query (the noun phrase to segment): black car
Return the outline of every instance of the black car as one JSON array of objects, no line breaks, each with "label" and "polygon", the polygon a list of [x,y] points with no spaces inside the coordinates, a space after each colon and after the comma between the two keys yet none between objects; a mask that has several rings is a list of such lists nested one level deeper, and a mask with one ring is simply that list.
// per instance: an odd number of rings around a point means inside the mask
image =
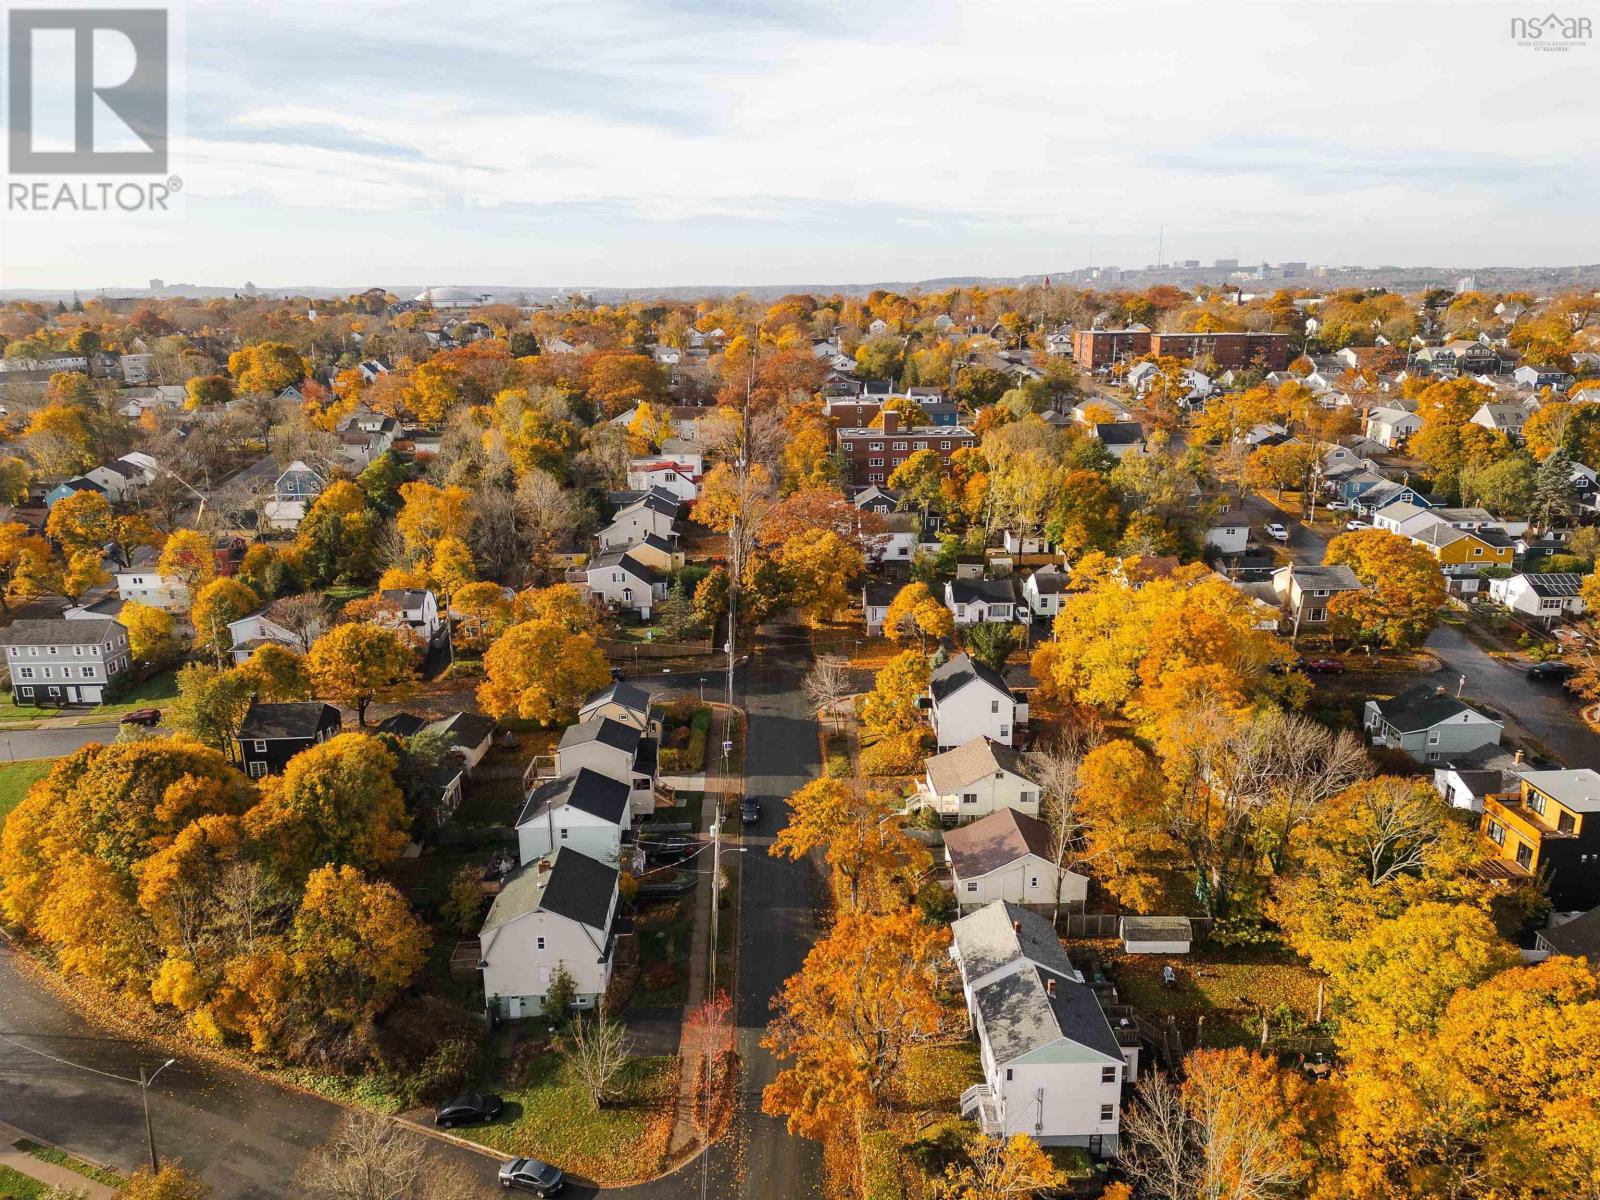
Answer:
[{"label": "black car", "polygon": [[1526,678],[1530,680],[1565,681],[1571,679],[1576,673],[1576,669],[1571,663],[1558,660],[1536,663],[1528,667],[1525,673]]},{"label": "black car", "polygon": [[749,826],[758,824],[760,819],[760,801],[753,797],[745,797],[740,803],[740,818],[743,825]]},{"label": "black car", "polygon": [[439,1105],[434,1116],[436,1125],[447,1128],[459,1125],[494,1121],[503,1110],[503,1101],[499,1095],[484,1093],[472,1093],[456,1097]]},{"label": "black car", "polygon": [[564,1172],[560,1169],[536,1159],[518,1158],[503,1165],[499,1170],[498,1179],[502,1188],[529,1191],[543,1197],[553,1197],[563,1190],[565,1182]]},{"label": "black car", "polygon": [[649,861],[661,863],[670,863],[682,861],[700,847],[699,839],[689,835],[671,834],[669,835],[641,836],[637,842]]},{"label": "black car", "polygon": [[654,871],[641,876],[636,893],[636,898],[640,901],[673,898],[693,891],[697,883],[697,877],[693,871]]}]

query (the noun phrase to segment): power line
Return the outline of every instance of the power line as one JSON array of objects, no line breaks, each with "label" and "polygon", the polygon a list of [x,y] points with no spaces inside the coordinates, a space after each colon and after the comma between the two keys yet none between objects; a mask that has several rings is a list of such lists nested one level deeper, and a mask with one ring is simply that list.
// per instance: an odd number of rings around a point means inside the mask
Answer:
[{"label": "power line", "polygon": [[46,1052],[26,1045],[0,1033],[0,1040],[28,1053],[66,1066],[137,1086],[142,1086],[141,1080],[123,1076],[57,1057]]}]

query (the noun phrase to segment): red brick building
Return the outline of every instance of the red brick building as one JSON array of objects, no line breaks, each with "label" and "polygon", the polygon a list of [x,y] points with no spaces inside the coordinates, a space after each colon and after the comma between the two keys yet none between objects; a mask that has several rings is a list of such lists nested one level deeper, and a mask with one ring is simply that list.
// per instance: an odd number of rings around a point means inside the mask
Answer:
[{"label": "red brick building", "polygon": [[977,445],[977,436],[963,426],[925,426],[901,428],[899,414],[893,410],[883,413],[883,428],[842,427],[837,430],[838,445],[851,485],[885,484],[895,469],[918,450],[933,450],[945,462],[956,449]]},{"label": "red brick building", "polygon": [[1216,371],[1236,370],[1257,367],[1271,371],[1286,370],[1290,357],[1289,335],[1269,332],[1208,332],[1204,333],[1155,333],[1150,340],[1150,351],[1158,356],[1167,356],[1196,362],[1210,360]]},{"label": "red brick building", "polygon": [[1096,329],[1076,330],[1072,333],[1073,357],[1079,366],[1091,370],[1108,367],[1120,360],[1131,360],[1150,353],[1152,336],[1149,330],[1141,325],[1117,330]]}]

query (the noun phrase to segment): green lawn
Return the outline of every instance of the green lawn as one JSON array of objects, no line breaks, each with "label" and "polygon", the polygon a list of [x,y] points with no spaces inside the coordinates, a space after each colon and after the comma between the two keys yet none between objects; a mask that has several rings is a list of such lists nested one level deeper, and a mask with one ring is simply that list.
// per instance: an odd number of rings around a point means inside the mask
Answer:
[{"label": "green lawn", "polygon": [[[1189,956],[1121,955],[1112,964],[1116,986],[1123,1001],[1158,1023],[1173,1014],[1187,1045],[1192,1045],[1198,1027],[1205,1046],[1260,1046],[1262,1014],[1269,1019],[1269,1044],[1292,1049],[1296,1036],[1321,1032],[1310,1026],[1316,1012],[1318,974],[1298,958],[1280,949],[1200,946]],[[1162,983],[1161,968],[1171,964],[1178,978],[1171,989]]]},{"label": "green lawn", "polygon": [[14,1142],[16,1148],[41,1161],[65,1168],[96,1182],[116,1188],[125,1182],[122,1176],[92,1165],[53,1147],[45,1146],[24,1138]]},{"label": "green lawn", "polygon": [[24,797],[33,783],[48,773],[55,761],[51,759],[36,759],[10,762],[0,765],[0,827],[4,824],[4,819]]},{"label": "green lawn", "polygon": [[613,1087],[617,1098],[597,1112],[587,1091],[558,1054],[546,1052],[531,1058],[521,1086],[499,1088],[506,1102],[505,1116],[490,1126],[460,1130],[460,1134],[513,1155],[537,1157],[608,1187],[649,1178],[660,1167],[672,1126],[678,1059],[670,1056],[632,1058]]},{"label": "green lawn", "polygon": [[918,1047],[907,1054],[901,1081],[905,1103],[916,1109],[947,1109],[953,1113],[958,1109],[961,1094],[968,1086],[983,1081],[983,1076],[977,1043],[973,1040],[949,1045]]},{"label": "green lawn", "polygon": [[49,1190],[48,1185],[18,1172],[7,1166],[0,1165],[0,1200],[37,1200]]},{"label": "green lawn", "polygon": [[158,707],[176,697],[176,674],[169,671],[150,678],[115,701],[92,707],[75,707],[66,709],[15,704],[9,690],[0,696],[0,722],[34,720],[63,715],[94,717],[101,714],[119,714],[146,707]]}]

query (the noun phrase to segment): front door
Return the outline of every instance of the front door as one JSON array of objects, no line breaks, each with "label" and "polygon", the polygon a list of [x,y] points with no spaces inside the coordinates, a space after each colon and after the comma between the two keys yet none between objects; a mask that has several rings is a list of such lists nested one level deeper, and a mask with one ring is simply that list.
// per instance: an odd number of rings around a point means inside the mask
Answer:
[{"label": "front door", "polygon": [[507,1014],[510,1019],[519,1019],[522,1015],[522,998],[518,996],[507,997]]}]

